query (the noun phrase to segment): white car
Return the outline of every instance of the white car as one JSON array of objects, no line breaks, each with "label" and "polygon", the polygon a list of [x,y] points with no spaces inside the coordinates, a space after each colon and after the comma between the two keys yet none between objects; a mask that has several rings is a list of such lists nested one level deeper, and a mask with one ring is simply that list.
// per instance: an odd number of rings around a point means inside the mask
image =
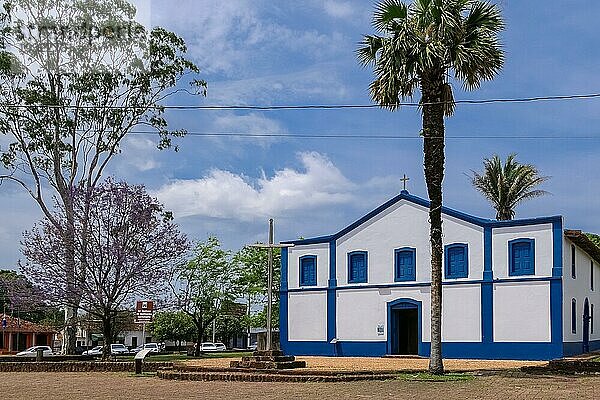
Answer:
[{"label": "white car", "polygon": [[204,352],[217,352],[218,350],[216,345],[214,344],[216,343],[208,342],[203,342],[205,343],[201,343],[201,351]]},{"label": "white car", "polygon": [[25,357],[33,357],[37,356],[37,350],[39,349],[43,350],[43,356],[45,357],[54,355],[53,354],[52,349],[48,346],[34,346],[16,354],[16,356]]},{"label": "white car", "polygon": [[215,343],[216,349],[216,351],[222,352],[226,351],[226,345],[220,342],[216,342],[218,343]]},{"label": "white car", "polygon": [[129,354],[129,350],[122,344],[111,344],[111,355],[115,355],[116,356],[121,355],[125,355]]},{"label": "white car", "polygon": [[83,352],[82,355],[97,356],[101,356],[103,352],[103,350],[102,352],[103,346],[97,346],[89,350]]}]

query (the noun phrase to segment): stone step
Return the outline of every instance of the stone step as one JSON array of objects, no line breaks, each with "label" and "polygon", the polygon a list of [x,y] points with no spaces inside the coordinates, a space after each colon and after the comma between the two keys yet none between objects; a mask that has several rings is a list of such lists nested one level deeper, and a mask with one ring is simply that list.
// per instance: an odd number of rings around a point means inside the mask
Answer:
[{"label": "stone step", "polygon": [[173,380],[202,381],[234,381],[257,382],[287,382],[294,383],[317,382],[344,382],[374,380],[387,380],[396,379],[397,375],[393,374],[353,375],[335,375],[329,376],[305,374],[307,375],[287,375],[263,373],[259,374],[255,373],[233,372],[185,372],[174,370],[159,370],[157,376],[162,379]]},{"label": "stone step", "polygon": [[295,361],[295,357],[293,356],[252,356],[250,357],[242,357],[242,361],[265,361],[280,362],[284,362]]},{"label": "stone step", "polygon": [[267,351],[259,350],[253,352],[253,356],[258,357],[273,357],[284,356],[284,355],[283,351],[279,350],[271,350]]},{"label": "stone step", "polygon": [[306,368],[306,361],[290,361],[284,362],[262,361],[230,361],[230,368],[238,368],[261,369],[283,369]]}]

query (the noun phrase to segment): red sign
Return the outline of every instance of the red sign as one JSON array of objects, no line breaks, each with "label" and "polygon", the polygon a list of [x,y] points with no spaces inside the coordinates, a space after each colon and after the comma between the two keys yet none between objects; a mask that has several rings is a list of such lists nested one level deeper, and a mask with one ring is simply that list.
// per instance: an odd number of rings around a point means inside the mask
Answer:
[{"label": "red sign", "polygon": [[154,305],[153,301],[136,301],[136,316],[135,323],[142,323],[140,324],[151,323],[154,309]]}]

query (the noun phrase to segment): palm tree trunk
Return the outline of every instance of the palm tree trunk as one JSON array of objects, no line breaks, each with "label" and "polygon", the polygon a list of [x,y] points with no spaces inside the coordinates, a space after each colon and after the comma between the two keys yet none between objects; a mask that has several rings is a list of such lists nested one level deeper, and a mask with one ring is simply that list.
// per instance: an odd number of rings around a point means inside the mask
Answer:
[{"label": "palm tree trunk", "polygon": [[442,219],[441,215],[442,199],[442,186],[444,175],[444,105],[439,103],[442,99],[442,90],[444,82],[442,68],[425,75],[421,81],[423,109],[424,161],[425,176],[430,204],[429,214],[430,224],[431,272],[431,346],[429,372],[433,374],[443,374],[444,370],[442,358],[442,334],[441,330],[442,320]]}]

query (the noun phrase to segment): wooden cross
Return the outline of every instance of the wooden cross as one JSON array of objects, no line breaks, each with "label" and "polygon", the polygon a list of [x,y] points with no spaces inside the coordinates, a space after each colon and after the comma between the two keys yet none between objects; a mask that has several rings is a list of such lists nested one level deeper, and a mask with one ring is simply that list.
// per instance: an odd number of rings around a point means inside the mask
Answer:
[{"label": "wooden cross", "polygon": [[407,182],[411,179],[407,177],[405,173],[404,176],[402,179],[400,179],[403,183],[403,190],[406,191],[406,186]]}]

